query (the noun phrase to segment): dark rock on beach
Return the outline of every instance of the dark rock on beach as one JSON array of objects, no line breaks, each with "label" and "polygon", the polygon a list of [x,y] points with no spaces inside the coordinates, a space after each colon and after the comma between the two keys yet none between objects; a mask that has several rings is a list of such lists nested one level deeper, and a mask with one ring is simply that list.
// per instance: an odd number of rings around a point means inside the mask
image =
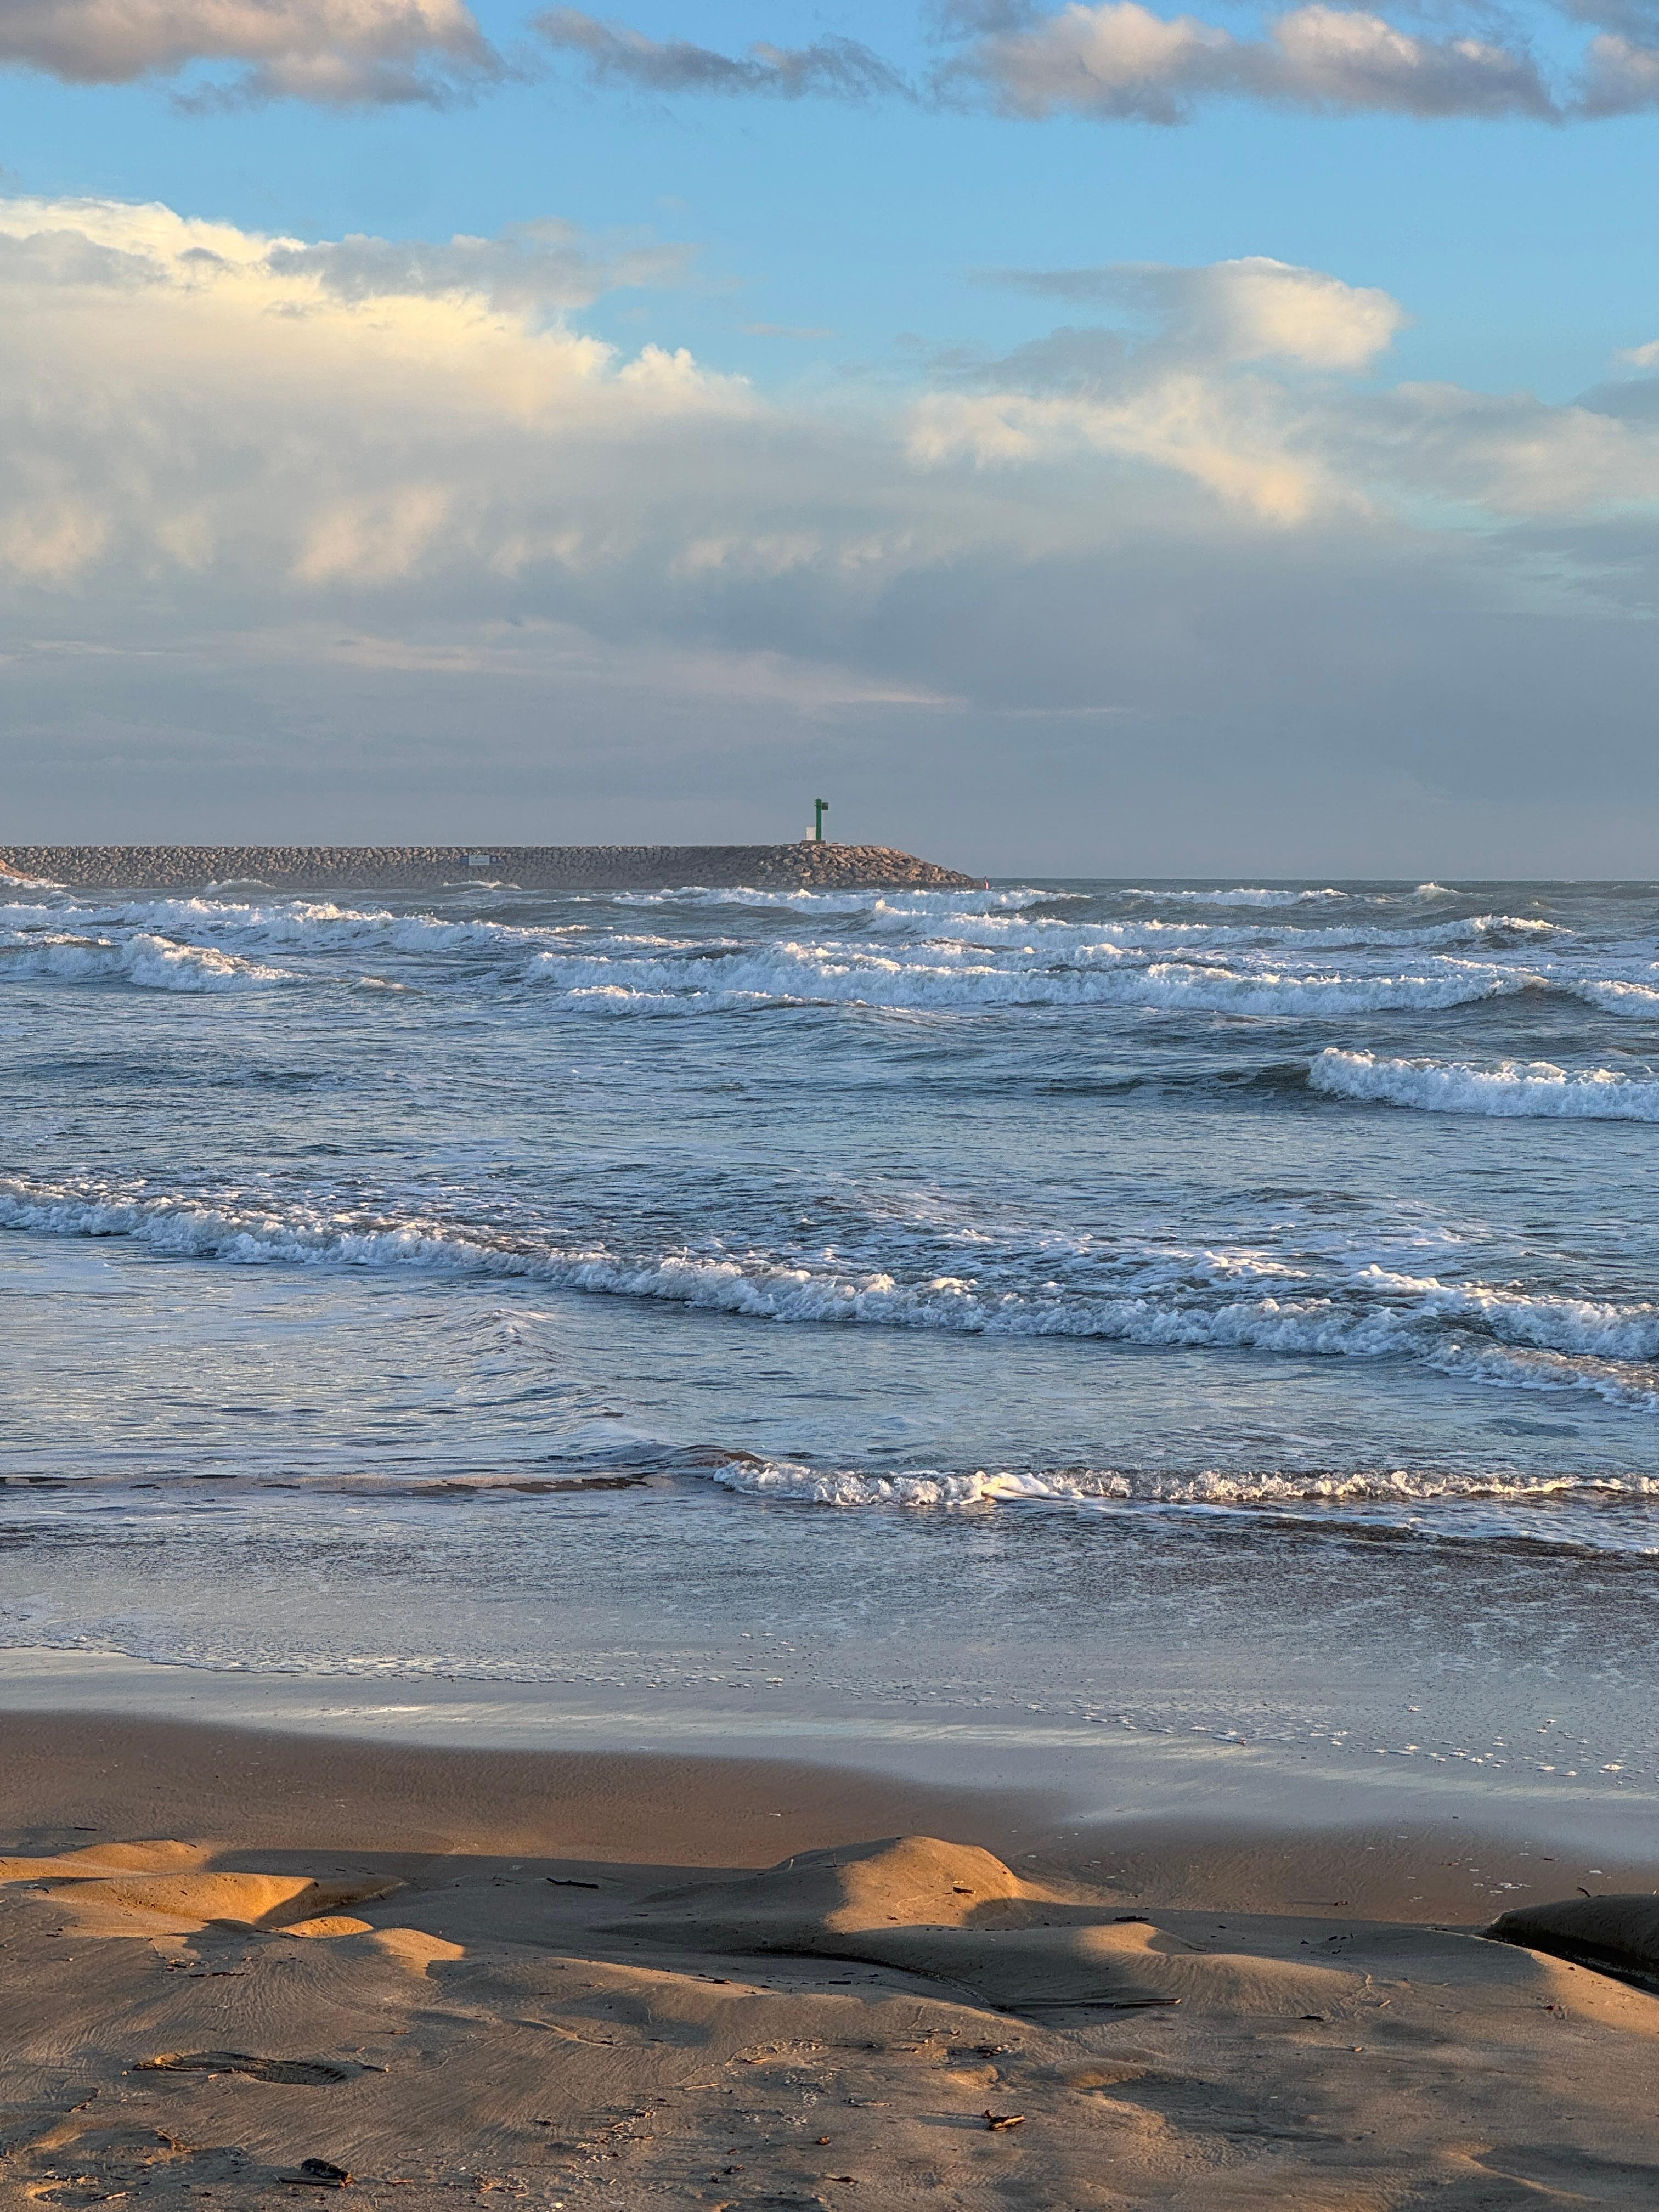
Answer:
[{"label": "dark rock on beach", "polygon": [[1577,1897],[1506,1911],[1485,1933],[1491,1938],[1522,1946],[1636,1979],[1650,1989],[1659,1990],[1659,1894],[1644,1892]]}]

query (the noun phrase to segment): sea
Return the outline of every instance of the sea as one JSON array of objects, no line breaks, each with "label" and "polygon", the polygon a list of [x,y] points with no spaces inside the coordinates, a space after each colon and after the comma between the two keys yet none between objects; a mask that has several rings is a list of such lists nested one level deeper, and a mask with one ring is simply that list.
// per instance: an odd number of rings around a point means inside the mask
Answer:
[{"label": "sea", "polygon": [[1145,881],[1001,882],[969,891],[680,890],[562,896],[474,879],[414,898],[229,884],[164,898],[8,884],[0,903],[0,1655],[18,1671],[139,1669],[154,1706],[216,1677],[289,1715],[386,1716],[475,1734],[503,1715],[545,1740],[808,1749],[970,1777],[1037,1753],[1098,1780],[1243,1753],[1364,1790],[1651,1810],[1659,1757],[1659,884]]}]

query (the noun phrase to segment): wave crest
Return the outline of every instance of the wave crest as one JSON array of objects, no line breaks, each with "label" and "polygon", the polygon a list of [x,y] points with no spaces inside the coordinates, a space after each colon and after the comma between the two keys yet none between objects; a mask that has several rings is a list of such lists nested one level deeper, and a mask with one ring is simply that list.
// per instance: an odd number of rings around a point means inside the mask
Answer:
[{"label": "wave crest", "polygon": [[1437,1010],[1514,993],[1536,984],[1533,976],[1474,962],[1448,963],[1443,973],[1364,975],[1328,971],[1303,975],[1171,961],[1133,962],[1111,942],[1073,949],[1070,958],[1026,962],[969,945],[933,942],[905,953],[880,954],[864,945],[784,941],[755,951],[733,951],[689,959],[616,959],[574,952],[541,952],[531,961],[530,977],[556,989],[572,1009],[617,1013],[713,1012],[774,1005],[848,1004],[895,1010],[970,1010],[995,1006],[1115,1006],[1297,1018],[1400,1009]]},{"label": "wave crest", "polygon": [[1054,1237],[1019,1245],[975,1235],[963,1237],[957,1272],[941,1268],[942,1251],[911,1238],[884,1264],[828,1250],[621,1249],[604,1243],[562,1243],[532,1222],[515,1231],[411,1212],[234,1199],[0,1180],[0,1227],[73,1237],[128,1237],[158,1253],[240,1264],[417,1269],[534,1281],[569,1291],[651,1300],[775,1322],[935,1330],[989,1338],[1053,1337],[1165,1348],[1254,1352],[1301,1358],[1405,1359],[1471,1381],[1540,1392],[1584,1391],[1643,1413],[1659,1411],[1659,1308],[1403,1273],[1373,1262],[1298,1262],[1245,1249]]},{"label": "wave crest", "polygon": [[[1031,1501],[1099,1509],[1136,1507],[1206,1513],[1312,1513],[1322,1517],[1399,1518],[1423,1507],[1502,1507],[1512,1529],[1532,1534],[1516,1511],[1547,1516],[1550,1510],[1572,1506],[1648,1508],[1659,1498],[1659,1480],[1637,1474],[1528,1476],[1513,1473],[1480,1474],[1402,1468],[1346,1471],[1172,1471],[1102,1468],[939,1470],[927,1468],[897,1471],[829,1467],[741,1454],[700,1470],[718,1484],[742,1493],[793,1504],[852,1509],[967,1510]],[[1468,1527],[1472,1536],[1489,1533],[1490,1521],[1484,1516]],[[1628,1527],[1620,1530],[1617,1548],[1628,1548]],[[1658,1527],[1652,1545],[1642,1548],[1659,1550]]]},{"label": "wave crest", "polygon": [[1314,1060],[1308,1077],[1311,1088],[1328,1094],[1395,1107],[1505,1118],[1549,1118],[1659,1121],[1659,1079],[1601,1066],[1573,1071],[1550,1062],[1504,1061],[1489,1069],[1470,1063],[1388,1058],[1366,1051],[1327,1048]]},{"label": "wave crest", "polygon": [[263,989],[293,979],[284,971],[211,948],[185,945],[147,932],[118,940],[63,934],[0,946],[0,981],[49,978],[73,981],[125,982],[139,988],[197,994]]}]

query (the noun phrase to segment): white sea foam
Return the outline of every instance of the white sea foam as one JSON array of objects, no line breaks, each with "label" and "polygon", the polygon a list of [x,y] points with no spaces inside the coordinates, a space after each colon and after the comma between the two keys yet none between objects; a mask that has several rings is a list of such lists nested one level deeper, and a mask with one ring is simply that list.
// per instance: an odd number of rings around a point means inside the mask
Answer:
[{"label": "white sea foam", "polygon": [[1659,1382],[1651,1366],[1640,1362],[1621,1362],[1486,1343],[1476,1340],[1453,1343],[1430,1354],[1427,1364],[1447,1374],[1500,1387],[1550,1393],[1589,1393],[1611,1405],[1644,1413],[1659,1413]]},{"label": "white sea foam", "polygon": [[1171,1348],[1215,1348],[1304,1358],[1410,1358],[1473,1379],[1532,1390],[1583,1389],[1641,1411],[1659,1411],[1659,1385],[1642,1363],[1659,1355],[1659,1308],[1644,1301],[1626,1305],[1389,1271],[1373,1261],[1338,1267],[1316,1279],[1310,1267],[1253,1252],[1134,1245],[1101,1254],[1049,1237],[1021,1252],[963,1252],[973,1272],[935,1273],[896,1249],[890,1264],[854,1266],[830,1254],[618,1249],[599,1243],[568,1246],[531,1229],[508,1237],[414,1212],[345,1213],[331,1204],[270,1206],[82,1185],[33,1185],[0,1180],[0,1227],[76,1236],[128,1236],[157,1253],[247,1264],[404,1267],[532,1280],[570,1291],[647,1299],[784,1323],[822,1323],[937,1330],[993,1338],[1060,1337]]},{"label": "white sea foam", "polygon": [[285,972],[210,948],[183,945],[145,932],[119,940],[58,934],[0,946],[0,981],[51,977],[79,981],[122,981],[142,988],[195,994],[260,990],[290,979]]},{"label": "white sea foam", "polygon": [[1177,889],[1151,887],[1131,887],[1121,896],[1161,902],[1271,908],[1307,904],[1346,902],[1353,895],[1333,887],[1303,889],[1242,887],[1205,889]]},{"label": "white sea foam", "polygon": [[1247,969],[1180,962],[1131,963],[1109,942],[1074,949],[1068,961],[946,942],[879,955],[864,945],[783,942],[757,950],[672,962],[544,952],[532,959],[528,976],[558,991],[571,1008],[617,1013],[712,1012],[770,1004],[841,1003],[893,1009],[964,1010],[1000,1006],[1113,1006],[1300,1018],[1408,1008],[1434,1010],[1517,992],[1537,981],[1531,975],[1489,964],[1449,961],[1434,973],[1381,974]]},{"label": "white sea foam", "polygon": [[1410,1302],[1425,1316],[1474,1325],[1509,1343],[1570,1355],[1585,1354],[1625,1361],[1659,1359],[1659,1305],[1646,1301],[1626,1304],[1547,1293],[1528,1294],[1511,1288],[1410,1275],[1372,1263],[1359,1268],[1350,1279],[1356,1286]]},{"label": "white sea foam", "polygon": [[[960,1468],[834,1464],[702,1449],[647,1453],[651,1474],[714,1485],[768,1503],[854,1512],[998,1514],[1033,1509],[1097,1515],[1296,1522],[1303,1528],[1350,1535],[1381,1531],[1462,1543],[1522,1542],[1530,1550],[1644,1559],[1659,1554],[1659,1480],[1633,1474],[1528,1474],[1511,1468],[1478,1473],[1414,1466],[1338,1470],[993,1466]],[[465,1499],[494,1512],[521,1510],[525,1498],[618,1487],[617,1461],[610,1456],[478,1471],[441,1465],[281,1467],[245,1466],[234,1486],[362,1499]],[[85,1632],[60,1635],[47,1601],[12,1599],[7,1609],[14,1632],[27,1620],[27,1642],[87,1648]],[[74,1479],[75,1510],[88,1492],[105,1500],[129,1491],[131,1470],[116,1468]],[[194,1489],[197,1476],[146,1474],[145,1493]],[[623,1486],[646,1479],[637,1455],[626,1462]],[[129,1620],[106,1648],[129,1649]],[[454,1662],[433,1662],[434,1671],[456,1672]],[[150,1656],[186,1657],[176,1646]]]},{"label": "white sea foam", "polygon": [[1621,980],[1584,980],[1573,986],[1580,995],[1609,1013],[1659,1022],[1659,989],[1651,985]]},{"label": "white sea foam", "polygon": [[[103,973],[155,988],[233,990],[295,977],[257,956],[285,953],[390,961],[402,955],[437,964],[430,982],[447,988],[551,990],[571,1012],[617,1015],[714,1014],[774,1006],[838,1004],[898,1011],[944,1012],[1020,1007],[1103,1006],[1308,1020],[1389,1011],[1432,1012],[1528,990],[1561,990],[1619,1013],[1659,1012],[1659,988],[1630,979],[1583,975],[1568,962],[1519,963],[1456,956],[1453,945],[1498,946],[1553,930],[1526,917],[1486,915],[1413,931],[1161,921],[1079,922],[1018,912],[936,915],[872,901],[862,911],[872,937],[807,936],[763,942],[614,930],[584,921],[522,924],[295,901],[259,905],[185,898],[43,908],[18,902],[0,909],[0,964],[13,973],[83,980]],[[442,961],[458,952],[478,958],[444,969]],[[1423,957],[1402,968],[1400,952]]]},{"label": "white sea foam", "polygon": [[732,887],[685,886],[665,890],[582,894],[579,902],[643,907],[673,905],[702,908],[732,907],[775,910],[795,915],[850,915],[881,912],[936,919],[998,912],[1015,912],[1052,902],[1089,898],[1084,892],[1018,886],[979,891],[965,886],[939,890],[855,888],[826,890]]},{"label": "white sea foam", "polygon": [[1573,1071],[1550,1062],[1504,1061],[1490,1069],[1468,1063],[1386,1058],[1367,1051],[1327,1048],[1313,1061],[1309,1078],[1312,1088],[1330,1094],[1405,1108],[1500,1117],[1659,1121],[1659,1079],[1601,1066]]},{"label": "white sea foam", "polygon": [[326,902],[292,901],[266,906],[194,898],[135,901],[46,909],[18,903],[0,907],[0,930],[20,933],[40,929],[44,920],[58,929],[179,933],[228,944],[275,950],[361,952],[366,951],[421,953],[477,947],[518,951],[558,938],[561,931],[479,921],[453,921],[423,914],[401,915],[385,910],[353,908]]},{"label": "white sea foam", "polygon": [[[192,897],[44,907],[25,902],[0,906],[0,931],[38,936],[42,930],[157,933],[252,950],[433,956],[458,950],[514,954],[564,947],[597,953],[662,949],[702,957],[723,949],[720,939],[622,933],[587,921],[528,923],[356,908],[325,901],[294,900],[258,904]],[[1268,922],[1249,924],[1147,919],[1086,921],[1032,913],[1013,896],[998,908],[945,908],[939,894],[931,905],[868,894],[822,902],[826,919],[859,919],[878,939],[920,939],[945,960],[981,948],[1032,970],[1110,958],[1133,949],[1205,950],[1279,946],[1287,953],[1412,950],[1544,940],[1572,933],[1543,920],[1495,914],[1413,928],[1379,927],[1358,921],[1334,929]],[[831,940],[820,942],[824,957],[859,957],[862,940]],[[1613,997],[1650,988],[1610,982],[1601,988]],[[641,907],[666,902],[641,894],[631,902]]]},{"label": "white sea foam", "polygon": [[[530,984],[574,1012],[627,1016],[739,1012],[772,1006],[836,1004],[912,1012],[1091,1006],[1304,1020],[1389,1012],[1431,1012],[1522,992],[1559,990],[1617,1015],[1659,1018],[1656,969],[1635,951],[1600,975],[1543,948],[1566,930],[1536,917],[1491,914],[1402,929],[1357,920],[1335,927],[1159,917],[1091,921],[1028,910],[1036,893],[1008,892],[964,905],[960,894],[811,894],[832,933],[808,930],[799,896],[779,891],[763,896],[798,932],[770,940],[623,929],[606,923],[599,900],[567,902],[564,918],[527,922],[366,908],[307,898],[255,902],[188,897],[52,905],[19,900],[0,907],[0,951],[9,971],[82,980],[103,972],[157,988],[233,989],[284,979],[289,971],[261,963],[261,954],[423,962],[426,988],[499,993]],[[1517,944],[1545,954],[1522,963],[1502,957]],[[635,894],[633,904],[665,907],[668,894]],[[749,897],[709,892],[708,902],[740,905]],[[836,920],[860,925],[858,933],[833,933]]]},{"label": "white sea foam", "polygon": [[[950,916],[949,939],[999,947],[1025,938],[1034,950],[1102,943],[1152,948],[1275,946],[1290,951],[1427,949],[1463,945],[1540,944],[1548,939],[1573,937],[1572,930],[1545,920],[1497,914],[1404,927],[1381,926],[1358,919],[1335,927],[1285,921],[1212,921],[1196,916],[1175,920],[1145,917],[1088,921],[1025,912],[1006,914],[964,914]],[[945,937],[939,918],[878,907],[868,916],[872,933],[915,934],[921,926],[938,942]]]},{"label": "white sea foam", "polygon": [[1529,944],[1575,934],[1570,928],[1542,919],[1493,914],[1397,929],[1357,921],[1346,926],[1322,927],[1300,924],[1262,923],[1244,926],[1181,921],[1148,921],[1099,925],[1121,942],[1161,942],[1177,935],[1184,941],[1218,945],[1271,944],[1294,949],[1407,949],[1466,944],[1488,945],[1517,939]]},{"label": "white sea foam", "polygon": [[[1097,1509],[1131,1506],[1214,1513],[1314,1513],[1322,1517],[1397,1518],[1419,1509],[1449,1505],[1502,1507],[1505,1532],[1551,1535],[1550,1515],[1565,1505],[1645,1507],[1659,1497],[1659,1482],[1642,1476],[1474,1474],[1400,1468],[1334,1473],[1062,1469],[890,1470],[827,1467],[744,1455],[706,1468],[707,1477],[735,1492],[790,1503],[848,1509],[882,1507],[960,1510],[1030,1502]],[[1659,1548],[1659,1530],[1651,1547],[1631,1547],[1627,1527],[1620,1528],[1615,1548]],[[1491,1533],[1491,1516],[1464,1522],[1470,1534]],[[1589,1532],[1581,1516],[1572,1525],[1575,1538]]]}]

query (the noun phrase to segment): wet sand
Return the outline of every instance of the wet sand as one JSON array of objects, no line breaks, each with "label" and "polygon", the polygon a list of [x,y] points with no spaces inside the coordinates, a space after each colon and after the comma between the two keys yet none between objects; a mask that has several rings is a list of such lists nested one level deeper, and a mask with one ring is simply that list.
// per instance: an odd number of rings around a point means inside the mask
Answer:
[{"label": "wet sand", "polygon": [[0,2202],[290,2205],[330,2184],[306,2159],[349,2170],[356,2201],[425,2209],[499,2197],[545,2207],[793,2206],[1462,2208],[1655,2202],[1659,2176],[1649,2124],[1659,1998],[1619,1978],[1476,1934],[1502,1905],[1594,1888],[1651,1889],[1656,1869],[1567,1858],[1547,1842],[1484,1835],[1474,1820],[1358,1829],[1224,1827],[1174,1820],[1074,1823],[1059,1798],[946,1788],[781,1761],[406,1747],[350,1739],[35,1712],[0,1725]]}]

